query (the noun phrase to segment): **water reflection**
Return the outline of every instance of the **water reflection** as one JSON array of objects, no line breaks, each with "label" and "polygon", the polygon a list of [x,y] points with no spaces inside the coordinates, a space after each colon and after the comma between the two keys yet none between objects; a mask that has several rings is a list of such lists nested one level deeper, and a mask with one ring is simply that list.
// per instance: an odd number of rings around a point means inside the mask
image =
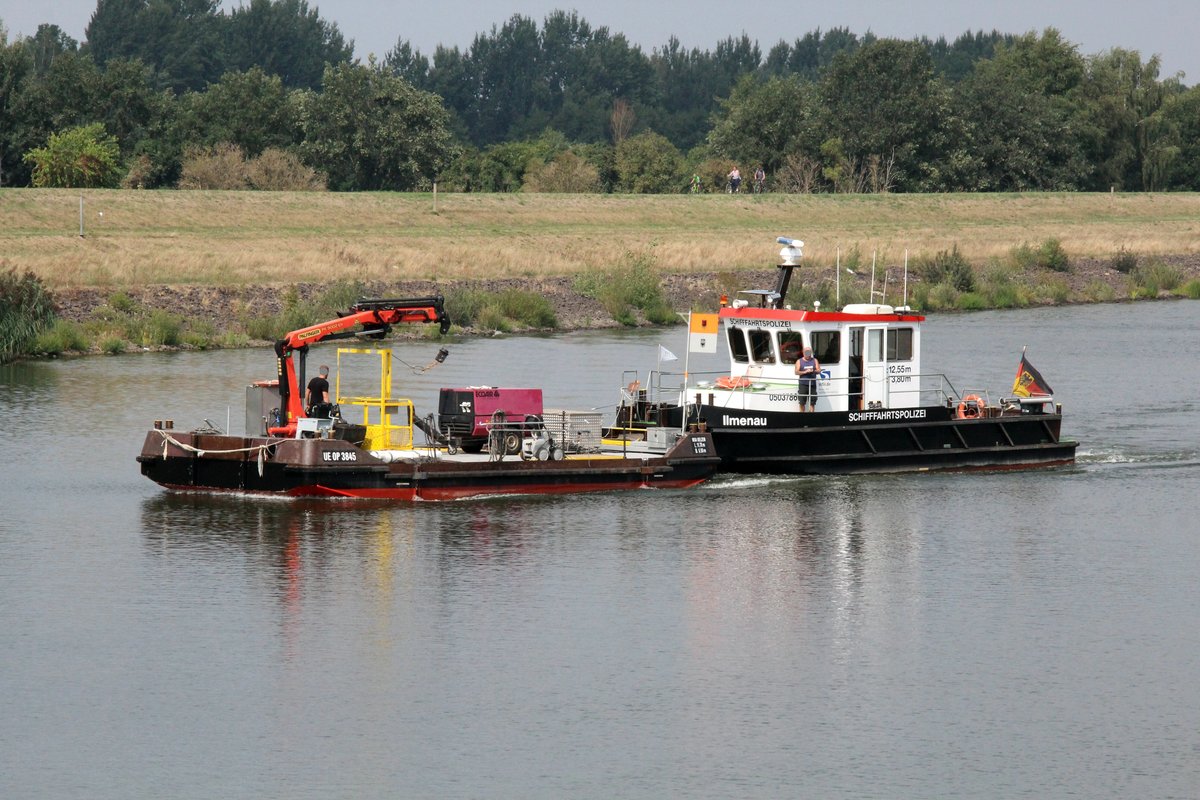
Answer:
[{"label": "water reflection", "polygon": [[5,413],[21,413],[40,410],[42,406],[54,399],[62,380],[63,373],[62,365],[54,362],[18,362],[8,364],[0,363],[0,402],[4,403]]},{"label": "water reflection", "polygon": [[[916,504],[908,499],[918,488],[916,478],[723,479],[704,491],[619,493],[570,497],[504,499],[433,505],[389,505],[297,500],[281,501],[218,495],[161,493],[142,502],[141,526],[144,545],[158,560],[177,570],[212,565],[245,571],[287,610],[296,608],[306,594],[334,590],[345,571],[357,572],[360,586],[371,591],[375,608],[382,615],[395,603],[396,587],[419,578],[417,571],[433,569],[442,593],[479,582],[480,575],[503,568],[509,581],[545,563],[594,561],[597,568],[642,569],[647,562],[660,564],[663,580],[683,580],[689,601],[699,612],[728,605],[767,615],[790,615],[816,600],[847,621],[872,607],[871,594],[896,592],[911,598],[923,535]],[[897,486],[896,481],[911,481],[910,491]]]}]

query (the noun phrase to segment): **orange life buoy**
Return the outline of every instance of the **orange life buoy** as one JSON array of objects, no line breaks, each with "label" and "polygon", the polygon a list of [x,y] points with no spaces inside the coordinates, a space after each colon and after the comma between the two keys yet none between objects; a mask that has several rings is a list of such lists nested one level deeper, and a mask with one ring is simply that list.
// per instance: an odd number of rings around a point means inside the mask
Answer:
[{"label": "orange life buoy", "polygon": [[959,419],[971,419],[980,417],[984,406],[983,401],[978,395],[971,394],[962,398],[957,408],[957,415]]},{"label": "orange life buoy", "polygon": [[733,389],[744,388],[750,385],[751,381],[745,377],[738,377],[724,376],[716,380],[715,384],[718,388],[729,389]]}]

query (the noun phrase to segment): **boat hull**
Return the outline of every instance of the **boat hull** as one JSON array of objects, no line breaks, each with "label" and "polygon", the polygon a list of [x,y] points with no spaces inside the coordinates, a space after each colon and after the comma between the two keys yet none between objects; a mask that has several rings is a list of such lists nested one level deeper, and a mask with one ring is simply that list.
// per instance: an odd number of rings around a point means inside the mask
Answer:
[{"label": "boat hull", "polygon": [[556,461],[526,461],[516,458],[492,461],[484,457],[424,457],[387,463],[348,442],[335,439],[276,439],[152,430],[147,435],[138,459],[142,474],[166,488],[181,491],[203,491],[299,497],[333,497],[401,501],[444,501],[491,495],[556,494],[642,488],[684,488],[696,485],[714,474],[720,463],[709,435],[689,433],[664,455],[648,457],[588,456]]},{"label": "boat hull", "polygon": [[[1066,465],[1074,461],[1077,442],[1060,440],[1062,414],[1038,412],[994,413],[971,419],[957,419],[952,409],[940,406],[860,412],[816,412],[812,413],[744,411],[701,404],[698,415],[712,435],[725,472],[787,474],[841,474],[886,472],[1026,469]],[[696,419],[697,407],[689,408],[689,419]]]}]

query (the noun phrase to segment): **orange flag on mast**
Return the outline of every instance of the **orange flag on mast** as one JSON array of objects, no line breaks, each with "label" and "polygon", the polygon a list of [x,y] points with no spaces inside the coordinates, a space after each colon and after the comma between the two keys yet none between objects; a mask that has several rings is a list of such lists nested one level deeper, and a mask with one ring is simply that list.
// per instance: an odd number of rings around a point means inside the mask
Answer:
[{"label": "orange flag on mast", "polygon": [[713,353],[717,352],[717,336],[719,328],[719,314],[691,314],[689,322],[689,352]]}]

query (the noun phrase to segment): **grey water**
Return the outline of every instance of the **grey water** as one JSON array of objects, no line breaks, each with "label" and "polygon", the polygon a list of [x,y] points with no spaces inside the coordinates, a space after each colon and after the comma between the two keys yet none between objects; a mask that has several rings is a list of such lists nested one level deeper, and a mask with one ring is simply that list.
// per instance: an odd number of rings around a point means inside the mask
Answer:
[{"label": "grey water", "polygon": [[[398,506],[168,494],[140,476],[134,458],[153,419],[240,429],[245,384],[274,374],[269,350],[152,354],[0,366],[0,798],[788,797],[1197,798],[1200,785],[1200,303],[1179,301],[933,317],[925,326],[924,369],[945,372],[958,388],[1008,390],[1023,347],[1065,407],[1064,434],[1081,442],[1078,464],[1053,471],[828,478],[722,477],[695,489]],[[660,344],[680,357],[661,368],[682,373],[686,334],[678,329],[454,342],[447,363],[420,373],[440,346],[434,341],[396,342],[397,391],[430,412],[437,387],[487,384],[543,386],[548,407],[612,406],[630,370],[656,369]],[[690,371],[720,370],[717,358],[692,356]]]}]

